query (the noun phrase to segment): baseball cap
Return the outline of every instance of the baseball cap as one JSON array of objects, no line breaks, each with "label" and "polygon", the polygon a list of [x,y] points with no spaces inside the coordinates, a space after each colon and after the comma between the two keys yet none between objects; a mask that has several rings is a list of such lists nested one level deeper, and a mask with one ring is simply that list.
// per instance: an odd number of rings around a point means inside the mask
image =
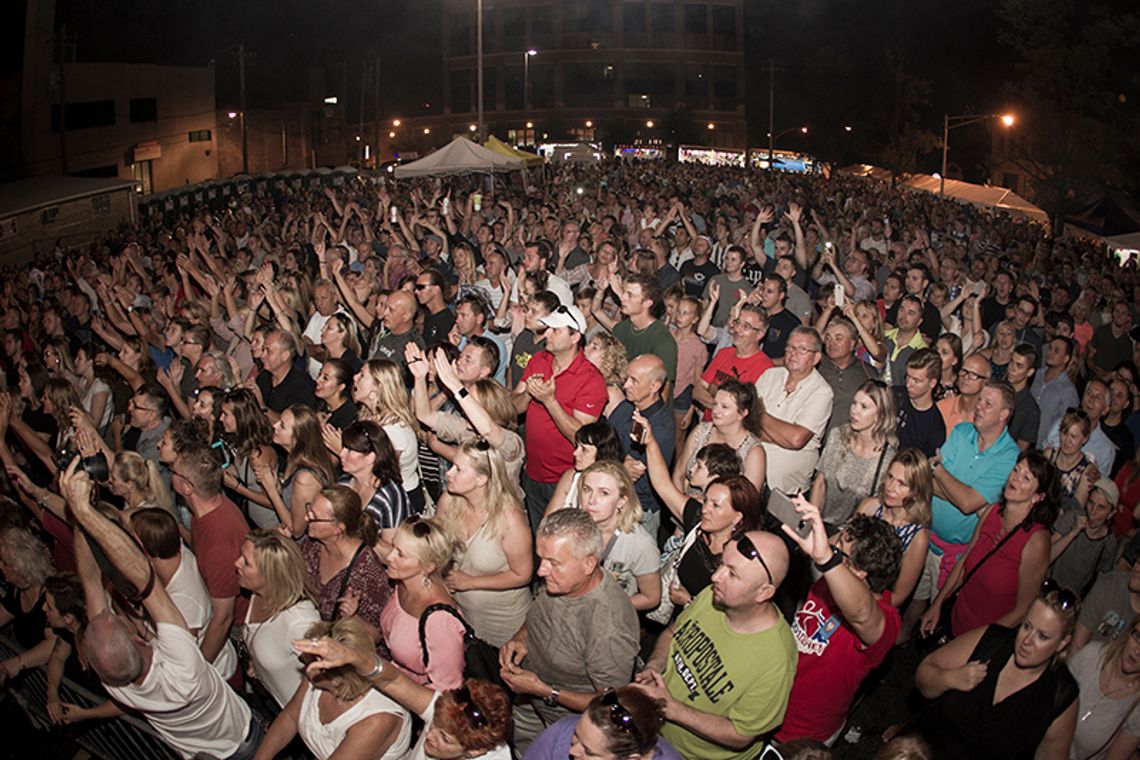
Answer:
[{"label": "baseball cap", "polygon": [[560,305],[555,311],[539,319],[539,323],[549,328],[568,327],[582,333],[586,332],[586,320],[580,309],[575,306]]},{"label": "baseball cap", "polygon": [[1117,486],[1114,481],[1106,477],[1102,477],[1093,484],[1092,489],[1101,491],[1108,501],[1110,506],[1114,507],[1118,504],[1119,498],[1119,491]]}]

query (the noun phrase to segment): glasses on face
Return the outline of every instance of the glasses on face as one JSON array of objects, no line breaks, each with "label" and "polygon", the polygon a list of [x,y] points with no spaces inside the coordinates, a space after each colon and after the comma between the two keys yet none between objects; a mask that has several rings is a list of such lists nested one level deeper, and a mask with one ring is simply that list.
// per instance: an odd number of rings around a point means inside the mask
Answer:
[{"label": "glasses on face", "polygon": [[312,506],[312,501],[305,504],[305,514],[307,522],[312,523],[333,523],[338,522],[333,518],[318,518],[313,511]]},{"label": "glasses on face", "polygon": [[815,348],[810,346],[788,345],[785,350],[786,353],[792,353],[802,355],[812,354],[816,352]]},{"label": "glasses on face", "polygon": [[413,288],[417,291],[421,291],[427,289],[433,285],[430,283],[424,284],[420,283],[416,283]]},{"label": "glasses on face", "polygon": [[1041,587],[1039,596],[1044,597],[1055,592],[1057,605],[1061,611],[1067,611],[1077,605],[1078,601],[1074,592],[1066,588],[1061,587],[1059,583],[1055,580],[1050,578],[1045,580]]},{"label": "glasses on face", "polygon": [[600,700],[600,704],[609,709],[609,719],[612,726],[620,732],[632,734],[640,745],[641,737],[631,713],[621,704],[615,691],[610,687],[603,694]]},{"label": "glasses on face", "polygon": [[959,369],[959,376],[979,381],[986,381],[990,379],[990,376],[979,373],[963,367]]},{"label": "glasses on face", "polygon": [[764,570],[768,578],[770,584],[774,582],[773,577],[768,566],[760,553],[751,540],[747,535],[742,535],[736,541],[736,548],[742,555],[751,560],[755,560],[759,562]]},{"label": "glasses on face", "polygon": [[456,703],[462,708],[464,716],[474,728],[478,729],[486,727],[488,723],[487,718],[475,703],[467,686],[463,685],[452,692],[453,697]]}]

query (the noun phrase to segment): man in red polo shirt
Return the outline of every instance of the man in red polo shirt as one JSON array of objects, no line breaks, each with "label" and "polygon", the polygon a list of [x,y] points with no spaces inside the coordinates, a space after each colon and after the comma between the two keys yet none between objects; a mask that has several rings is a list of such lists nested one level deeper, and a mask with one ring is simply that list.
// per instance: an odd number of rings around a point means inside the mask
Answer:
[{"label": "man in red polo shirt", "polygon": [[580,426],[598,421],[607,400],[605,382],[599,370],[587,360],[580,349],[581,339],[587,328],[583,313],[576,306],[561,306],[538,321],[545,329],[545,350],[536,354],[527,366],[515,391],[514,399],[516,411],[526,414],[526,466],[521,478],[532,531],[536,528],[562,474],[573,465],[574,436]]}]

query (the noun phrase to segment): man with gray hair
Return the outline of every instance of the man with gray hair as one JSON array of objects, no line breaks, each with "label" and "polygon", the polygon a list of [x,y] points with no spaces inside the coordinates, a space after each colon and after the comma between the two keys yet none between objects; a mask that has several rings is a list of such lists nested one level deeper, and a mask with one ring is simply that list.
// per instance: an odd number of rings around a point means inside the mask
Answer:
[{"label": "man with gray hair", "polygon": [[536,533],[536,550],[539,560],[538,574],[545,583],[530,607],[524,625],[500,650],[501,676],[517,697],[513,712],[515,724],[515,747],[521,755],[537,735],[548,726],[570,714],[582,712],[593,698],[608,688],[620,687],[630,682],[639,644],[638,617],[628,597],[611,575],[602,570],[603,542],[600,532],[586,511],[575,509],[560,510],[543,519]]}]

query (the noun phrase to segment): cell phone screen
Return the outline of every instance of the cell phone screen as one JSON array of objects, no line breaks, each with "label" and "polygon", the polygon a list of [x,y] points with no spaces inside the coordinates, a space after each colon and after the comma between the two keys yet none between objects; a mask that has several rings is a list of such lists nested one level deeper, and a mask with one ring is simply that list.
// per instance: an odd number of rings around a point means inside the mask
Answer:
[{"label": "cell phone screen", "polygon": [[770,514],[802,538],[806,537],[812,530],[811,523],[802,519],[801,515],[796,510],[789,497],[778,490],[771,490],[767,509]]}]

